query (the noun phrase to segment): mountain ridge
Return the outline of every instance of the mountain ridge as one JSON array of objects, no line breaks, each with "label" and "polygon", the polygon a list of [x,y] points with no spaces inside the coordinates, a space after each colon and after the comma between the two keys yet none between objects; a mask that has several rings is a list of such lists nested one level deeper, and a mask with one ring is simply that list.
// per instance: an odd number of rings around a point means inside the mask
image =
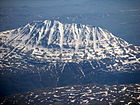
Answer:
[{"label": "mountain ridge", "polygon": [[[8,31],[5,31],[0,33],[1,41],[1,49],[5,51],[1,51],[1,59],[4,60],[9,56],[11,59],[13,55],[14,57],[15,58],[22,57],[18,55],[23,54],[29,56],[34,59],[38,59],[42,61],[53,63],[62,62],[62,65],[66,65],[64,64],[71,62],[79,64],[86,61],[89,62],[90,65],[92,69],[96,69],[96,65],[100,66],[100,63],[108,69],[108,67],[111,71],[115,69],[119,71],[121,71],[121,69],[128,68],[131,66],[133,66],[132,68],[135,69],[135,67],[138,66],[140,62],[139,53],[139,47],[133,45],[128,43],[122,39],[115,36],[106,30],[103,29],[99,27],[92,27],[87,25],[77,24],[63,24],[58,21],[53,21],[45,20],[45,21],[28,24],[23,27],[16,29]],[[3,48],[3,46],[9,46],[10,50],[6,48]],[[96,60],[97,64],[92,62]],[[15,51],[17,53],[12,55]],[[109,60],[109,63],[105,62]],[[82,74],[84,73],[80,70]],[[1,65],[1,67],[5,67],[3,66]],[[2,60],[1,63],[3,63]]]},{"label": "mountain ridge", "polygon": [[[72,85],[96,83],[103,84],[110,83],[108,84],[119,83],[139,83],[140,65],[140,47],[128,43],[122,39],[115,36],[106,30],[98,27],[94,27],[86,25],[76,24],[63,24],[57,21],[54,22],[46,20],[47,21],[36,22],[28,24],[23,27],[16,29],[0,32],[0,77],[1,75],[0,83],[1,87],[0,91],[2,95],[19,92],[32,89],[46,87],[52,87]],[[5,87],[10,87],[6,90],[5,92]],[[19,87],[16,87],[18,83]],[[20,91],[18,91],[20,87]]]},{"label": "mountain ridge", "polygon": [[[6,36],[8,40],[6,44],[12,45],[16,46],[14,50],[17,48],[24,52],[25,51],[26,53],[29,49],[30,50],[32,55],[36,55],[34,56],[39,57],[46,58],[48,61],[49,57],[56,59],[54,61],[61,57],[63,55],[67,55],[64,57],[68,56],[68,59],[63,61],[66,62],[72,62],[75,55],[83,55],[78,58],[81,62],[85,57],[88,59],[96,59],[95,52],[99,55],[98,58],[97,59],[105,58],[106,54],[104,53],[105,51],[111,55],[115,54],[118,55],[125,53],[132,52],[130,51],[138,53],[137,52],[139,51],[138,47],[136,47],[128,43],[122,39],[116,37],[112,34],[105,30],[99,27],[92,27],[87,25],[75,24],[63,24],[58,21],[52,21],[46,20],[42,22],[37,22],[25,25],[24,27],[13,30],[6,33],[0,33],[2,38],[2,34],[8,34],[8,36],[6,35]],[[130,46],[131,46],[135,49],[134,50],[126,48]],[[51,55],[47,57],[43,56],[45,55]],[[57,56],[53,57],[54,53]],[[100,56],[102,56],[103,57],[99,57]],[[15,38],[10,38],[13,37]]]}]

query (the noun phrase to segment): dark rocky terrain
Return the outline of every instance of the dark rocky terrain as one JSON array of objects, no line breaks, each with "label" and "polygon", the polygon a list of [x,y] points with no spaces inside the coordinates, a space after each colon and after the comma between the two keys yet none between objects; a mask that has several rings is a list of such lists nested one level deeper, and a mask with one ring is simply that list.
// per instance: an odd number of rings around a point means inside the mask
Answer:
[{"label": "dark rocky terrain", "polygon": [[68,86],[64,87],[48,88],[39,90],[31,91],[25,93],[12,95],[10,96],[4,97],[0,99],[0,105],[140,105],[140,84],[129,84],[127,85],[82,85]]}]

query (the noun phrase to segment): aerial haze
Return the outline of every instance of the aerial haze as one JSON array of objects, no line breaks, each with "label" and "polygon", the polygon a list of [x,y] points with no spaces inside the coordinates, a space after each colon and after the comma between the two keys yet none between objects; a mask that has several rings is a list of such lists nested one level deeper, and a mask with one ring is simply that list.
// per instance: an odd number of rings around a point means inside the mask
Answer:
[{"label": "aerial haze", "polygon": [[63,23],[76,23],[89,24],[94,26],[98,26],[104,28],[108,30],[117,36],[122,38],[131,43],[136,45],[140,45],[140,40],[139,42],[140,36],[140,28],[139,30],[140,24],[140,0],[88,0],[59,0],[1,0],[0,3],[0,31],[3,31],[20,27],[24,25],[33,21],[44,20],[48,19],[49,20],[58,20],[62,22]]}]

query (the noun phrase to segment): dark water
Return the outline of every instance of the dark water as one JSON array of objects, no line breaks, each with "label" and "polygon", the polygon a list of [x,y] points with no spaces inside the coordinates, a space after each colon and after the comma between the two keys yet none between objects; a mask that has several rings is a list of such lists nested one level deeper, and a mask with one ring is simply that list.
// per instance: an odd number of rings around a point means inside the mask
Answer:
[{"label": "dark water", "polygon": [[10,29],[17,28],[21,26],[36,20],[54,19],[59,20],[64,23],[76,23],[89,24],[102,27],[108,30],[114,34],[122,38],[131,43],[136,45],[140,45],[140,40],[139,42],[140,36],[140,28],[139,30],[140,24],[140,0],[0,0],[0,31],[2,31]]}]

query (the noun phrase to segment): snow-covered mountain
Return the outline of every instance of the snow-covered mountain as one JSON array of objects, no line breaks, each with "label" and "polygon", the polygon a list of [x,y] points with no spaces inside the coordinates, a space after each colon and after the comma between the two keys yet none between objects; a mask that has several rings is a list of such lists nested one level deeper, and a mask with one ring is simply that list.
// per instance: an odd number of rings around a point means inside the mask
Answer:
[{"label": "snow-covered mountain", "polygon": [[[46,20],[44,21],[34,22],[23,27],[16,29],[0,32],[0,86],[1,84],[0,92],[2,95],[19,92],[32,89],[45,87],[52,86],[63,86],[75,84],[101,83],[136,83],[140,82],[138,78],[139,78],[140,62],[140,47],[128,43],[122,39],[115,36],[106,30],[99,27],[95,27],[87,25],[77,24],[63,24],[58,21],[52,21]],[[4,88],[8,86],[10,88]],[[8,93],[2,93],[6,91]]]},{"label": "snow-covered mountain", "polygon": [[[67,63],[74,62],[72,63],[77,63],[78,65],[82,62],[88,62],[92,69],[96,69],[97,67],[102,70],[107,71],[113,71],[115,70],[120,71],[129,69],[134,70],[132,69],[137,69],[137,65],[139,68],[140,60],[139,54],[140,50],[140,47],[138,47],[128,43],[122,39],[117,37],[113,35],[109,32],[99,27],[93,27],[88,25],[76,24],[63,24],[58,21],[52,21],[47,20],[39,22],[34,22],[30,24],[28,24],[23,27],[16,29],[5,31],[0,33],[0,42],[1,46],[0,47],[1,51],[0,53],[1,65],[0,63],[1,68],[9,67],[13,65],[13,64],[18,66],[22,65],[18,62],[7,60],[10,59],[19,59],[23,60],[22,56],[20,55],[27,55],[34,59],[40,60],[44,62],[47,62],[55,64],[57,62],[61,62],[63,66]],[[97,64],[93,64],[95,60]],[[4,61],[7,61],[7,65],[6,62],[4,65]],[[80,67],[80,68],[82,72],[82,67]]]}]

